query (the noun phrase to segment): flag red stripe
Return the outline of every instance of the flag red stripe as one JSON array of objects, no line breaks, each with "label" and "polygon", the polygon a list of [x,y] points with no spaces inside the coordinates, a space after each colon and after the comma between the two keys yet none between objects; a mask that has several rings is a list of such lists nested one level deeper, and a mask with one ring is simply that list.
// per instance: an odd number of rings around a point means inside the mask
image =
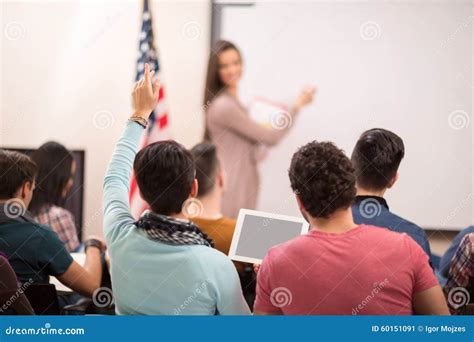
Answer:
[{"label": "flag red stripe", "polygon": [[[136,178],[134,174],[135,173],[132,173],[130,187],[129,197],[129,201],[131,202],[135,194],[136,189],[137,187]],[[148,145],[148,140],[146,135],[142,143],[139,148],[139,150]]]},{"label": "flag red stripe", "polygon": [[[145,147],[149,144],[160,140],[169,138],[166,129],[169,124],[168,111],[165,99],[165,91],[164,86],[161,86],[158,94],[158,103],[155,108],[152,119],[149,120],[149,127],[143,132],[143,136],[139,148],[141,149]],[[154,50],[152,26],[151,23],[151,17],[147,6],[144,6],[144,13],[148,14],[143,16],[142,29],[140,35],[139,46],[139,59],[137,63],[137,79],[143,76],[143,64],[147,62],[155,66],[159,75],[160,71],[156,51]],[[129,198],[132,214],[136,218],[140,215],[147,206],[144,200],[140,197],[138,183],[137,185],[136,175],[132,172],[131,177]],[[141,47],[145,46],[148,48],[142,51]]]},{"label": "flag red stripe", "polygon": [[136,190],[137,185],[136,182],[136,178],[133,176],[132,176],[130,188],[129,198],[130,202],[131,202],[134,196],[134,194]]},{"label": "flag red stripe", "polygon": [[168,115],[165,113],[164,115],[160,117],[158,121],[159,123],[159,128],[161,129],[165,127],[166,125],[167,127],[168,121]]}]

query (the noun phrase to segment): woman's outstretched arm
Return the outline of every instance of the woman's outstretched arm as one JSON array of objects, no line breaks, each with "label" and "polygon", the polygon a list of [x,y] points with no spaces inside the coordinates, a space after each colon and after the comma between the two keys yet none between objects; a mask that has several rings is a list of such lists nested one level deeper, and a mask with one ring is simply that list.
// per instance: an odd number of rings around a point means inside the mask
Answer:
[{"label": "woman's outstretched arm", "polygon": [[[252,119],[246,111],[229,95],[216,98],[208,110],[208,123],[211,122],[224,128],[224,135],[226,130],[233,131],[249,140],[267,145],[275,145],[282,139],[292,126],[292,123],[301,108],[311,102],[313,98],[315,90],[314,88],[309,88],[302,91],[292,108],[287,112],[283,111],[275,114],[273,119],[274,127],[268,127],[264,126]],[[216,140],[219,140],[219,137],[212,137]]]}]

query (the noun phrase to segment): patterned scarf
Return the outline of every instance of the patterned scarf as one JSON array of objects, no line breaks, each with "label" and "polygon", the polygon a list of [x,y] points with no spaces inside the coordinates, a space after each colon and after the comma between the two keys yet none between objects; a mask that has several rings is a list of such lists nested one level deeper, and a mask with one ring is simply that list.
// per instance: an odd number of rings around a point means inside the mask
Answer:
[{"label": "patterned scarf", "polygon": [[180,221],[167,216],[157,214],[150,211],[146,211],[135,224],[139,228],[144,230],[150,239],[173,245],[202,245],[210,247],[214,247],[213,241],[192,222]]}]

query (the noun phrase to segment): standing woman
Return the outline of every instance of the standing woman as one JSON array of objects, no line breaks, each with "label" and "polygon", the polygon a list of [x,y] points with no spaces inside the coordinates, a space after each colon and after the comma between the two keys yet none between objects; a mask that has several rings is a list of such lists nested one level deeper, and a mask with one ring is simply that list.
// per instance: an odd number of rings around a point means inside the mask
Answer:
[{"label": "standing woman", "polygon": [[39,223],[50,226],[58,235],[60,239],[64,242],[68,251],[73,252],[77,251],[80,246],[76,225],[72,213],[63,207],[66,198],[72,187],[76,168],[76,164],[72,153],[59,143],[53,142],[47,142],[32,153],[31,157],[38,167],[38,172],[36,180],[36,187],[29,209]]},{"label": "standing woman", "polygon": [[[277,124],[275,128],[264,126],[252,119],[247,111],[237,98],[239,83],[243,69],[241,54],[235,45],[230,42],[221,40],[215,43],[209,60],[205,93],[204,97],[205,119],[205,139],[213,142],[216,146],[227,177],[227,187],[223,200],[223,214],[230,217],[237,217],[240,208],[255,209],[259,190],[259,176],[257,166],[261,144],[269,146],[277,144],[285,135],[291,127],[291,123],[283,126]],[[285,117],[275,119],[290,122],[294,120],[301,108],[312,102],[315,92],[315,88],[305,88],[294,102],[288,113],[284,113]]]}]

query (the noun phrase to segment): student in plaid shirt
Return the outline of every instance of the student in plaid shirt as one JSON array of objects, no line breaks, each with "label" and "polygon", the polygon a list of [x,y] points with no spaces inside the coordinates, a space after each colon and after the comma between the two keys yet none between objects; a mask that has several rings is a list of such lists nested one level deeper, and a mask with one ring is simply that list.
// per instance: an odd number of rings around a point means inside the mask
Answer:
[{"label": "student in plaid shirt", "polygon": [[54,205],[52,206],[44,206],[36,213],[35,218],[38,222],[38,223],[52,227],[54,231],[58,234],[60,240],[64,242],[69,252],[76,252],[80,245],[77,233],[77,231],[73,215],[66,209]]},{"label": "student in plaid shirt", "polygon": [[75,252],[80,246],[77,231],[73,215],[66,209],[62,207],[73,184],[73,180],[76,166],[73,156],[63,145],[55,142],[47,142],[41,146],[33,153],[31,157],[38,166],[38,173],[36,181],[37,186],[29,208],[37,221],[41,224],[49,226],[57,233],[61,241],[65,243],[68,252]]},{"label": "student in plaid shirt", "polygon": [[445,289],[445,293],[448,298],[448,302],[452,313],[461,313],[463,308],[468,304],[473,302],[474,298],[474,232],[464,237],[455,255],[452,260],[448,280]]}]

